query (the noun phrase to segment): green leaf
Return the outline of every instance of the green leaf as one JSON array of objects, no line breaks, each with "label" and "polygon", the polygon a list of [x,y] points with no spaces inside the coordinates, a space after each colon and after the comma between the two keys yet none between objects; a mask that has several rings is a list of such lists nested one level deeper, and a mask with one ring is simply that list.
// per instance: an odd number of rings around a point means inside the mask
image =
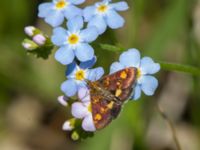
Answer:
[{"label": "green leaf", "polygon": [[120,47],[112,45],[106,44],[99,44],[102,49],[105,50],[116,52],[120,52],[124,51],[124,49]]}]

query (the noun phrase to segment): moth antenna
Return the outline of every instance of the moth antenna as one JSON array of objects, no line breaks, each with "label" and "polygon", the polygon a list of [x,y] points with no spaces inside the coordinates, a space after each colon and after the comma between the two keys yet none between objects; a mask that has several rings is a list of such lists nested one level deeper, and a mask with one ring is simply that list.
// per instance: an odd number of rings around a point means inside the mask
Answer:
[{"label": "moth antenna", "polygon": [[[117,98],[110,101],[114,101],[116,105],[117,104],[117,105],[122,105],[122,102],[120,101],[121,100],[116,97]],[[116,100],[117,99],[117,100]]]}]

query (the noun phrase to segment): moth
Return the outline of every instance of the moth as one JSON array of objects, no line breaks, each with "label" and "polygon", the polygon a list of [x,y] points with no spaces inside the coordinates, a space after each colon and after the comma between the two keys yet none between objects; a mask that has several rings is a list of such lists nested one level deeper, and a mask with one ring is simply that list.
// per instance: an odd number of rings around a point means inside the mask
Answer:
[{"label": "moth", "polygon": [[87,80],[87,84],[90,90],[90,94],[92,107],[92,113],[94,124],[97,130],[99,130],[105,127],[114,119],[118,116],[121,110],[121,108],[124,102],[129,99],[132,95],[133,88],[136,80],[137,70],[137,68],[131,67],[129,67],[121,70],[110,75],[105,76],[102,78],[98,80],[93,82]]}]

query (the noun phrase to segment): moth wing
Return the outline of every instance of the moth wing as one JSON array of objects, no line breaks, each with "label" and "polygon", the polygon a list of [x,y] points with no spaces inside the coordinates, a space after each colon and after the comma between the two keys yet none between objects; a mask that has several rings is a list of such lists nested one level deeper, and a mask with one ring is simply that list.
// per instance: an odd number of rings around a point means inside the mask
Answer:
[{"label": "moth wing", "polygon": [[92,111],[93,119],[96,129],[101,129],[107,126],[111,121],[117,117],[120,112],[121,108],[121,105],[117,105],[116,103],[112,101],[108,101],[105,96],[100,95],[96,95],[91,92],[90,96],[91,96],[92,107]]},{"label": "moth wing", "polygon": [[104,88],[107,90],[108,90],[114,95],[120,99],[121,101],[125,101],[126,100],[131,96],[136,79],[137,69],[138,68],[133,67],[129,67],[116,72],[110,75],[106,76],[99,80],[99,81],[103,87]]},{"label": "moth wing", "polygon": [[[91,87],[90,94],[92,105],[92,111],[93,119],[96,129],[101,129],[105,127],[114,119],[118,116],[121,110],[121,104],[116,102],[116,99],[123,102],[129,98],[132,92],[134,83],[135,83],[136,77],[137,69],[133,67],[129,67],[107,76],[106,76],[99,80],[95,82],[95,87],[99,87],[105,91],[103,92],[98,92],[94,90]],[[107,94],[103,93],[107,91],[109,91]]]}]

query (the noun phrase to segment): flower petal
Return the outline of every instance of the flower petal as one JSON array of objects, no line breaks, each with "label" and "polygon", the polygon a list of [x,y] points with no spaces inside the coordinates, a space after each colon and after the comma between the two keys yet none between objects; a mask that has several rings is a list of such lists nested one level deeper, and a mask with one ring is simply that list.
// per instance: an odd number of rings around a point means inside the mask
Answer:
[{"label": "flower petal", "polygon": [[82,88],[86,88],[87,87],[87,83],[83,80],[84,81],[79,81],[77,85],[78,85],[78,89]]},{"label": "flower petal", "polygon": [[85,61],[80,63],[79,67],[82,69],[92,68],[96,62],[97,61],[97,57],[95,55],[91,60]]},{"label": "flower petal", "polygon": [[94,6],[90,6],[86,7],[83,11],[83,15],[86,22],[88,22],[95,14],[96,7]]},{"label": "flower petal", "polygon": [[70,80],[66,80],[66,81],[62,83],[61,88],[62,91],[69,97],[74,96],[76,94],[77,90],[77,86],[74,80],[72,79],[68,79]]},{"label": "flower petal", "polygon": [[71,19],[76,16],[82,16],[82,10],[79,8],[73,5],[71,5],[67,6],[68,7],[64,10],[64,14],[67,19]]},{"label": "flower petal", "polygon": [[98,31],[96,27],[89,27],[81,31],[80,35],[82,40],[85,42],[89,43],[92,42],[97,39],[98,35]]},{"label": "flower petal", "polygon": [[[72,66],[70,67],[73,67],[70,74],[66,75],[68,79],[70,78],[71,79],[75,79],[75,75],[76,73],[80,68],[77,64],[75,60],[74,59]],[[74,67],[74,65],[75,65],[75,66]]]},{"label": "flower petal", "polygon": [[127,3],[128,2],[122,1],[120,2],[118,2],[110,4],[111,7],[118,11],[124,11],[128,9],[129,7]]},{"label": "flower petal", "polygon": [[75,5],[77,5],[81,4],[85,2],[85,0],[68,0],[69,2]]},{"label": "flower petal", "polygon": [[83,88],[83,87],[79,89],[78,92],[78,98],[83,102],[90,102],[90,93],[88,88],[86,87]]},{"label": "flower petal", "polygon": [[82,128],[86,131],[92,132],[96,131],[96,129],[93,121],[92,114],[91,114],[86,117],[84,119],[82,123]]},{"label": "flower petal", "polygon": [[62,129],[66,131],[70,131],[74,129],[73,125],[72,127],[70,121],[70,120],[66,121],[65,121],[63,125]]},{"label": "flower petal", "polygon": [[57,28],[56,27],[53,31],[53,34],[51,38],[52,42],[56,45],[59,46],[63,45],[66,41],[67,36],[67,32],[64,28],[60,27]]},{"label": "flower petal", "polygon": [[140,98],[141,96],[141,87],[138,83],[134,88],[134,93],[132,97],[135,101],[136,100]]},{"label": "flower petal", "polygon": [[91,81],[95,81],[99,79],[103,76],[104,72],[104,69],[101,67],[100,67],[93,69],[89,69],[88,72],[87,79]]},{"label": "flower petal", "polygon": [[159,64],[154,62],[150,57],[144,57],[141,59],[141,63],[140,67],[143,75],[144,74],[153,74],[159,71],[160,69],[160,65]]},{"label": "flower petal", "polygon": [[43,18],[48,16],[49,12],[53,9],[54,5],[53,3],[43,3],[39,5],[38,10],[39,11],[38,16],[39,17]]},{"label": "flower petal", "polygon": [[90,112],[89,113],[88,109],[83,103],[79,102],[76,102],[72,104],[72,108],[71,111],[72,115],[76,118],[81,119],[87,116]]},{"label": "flower petal", "polygon": [[95,55],[92,59],[87,61],[83,62],[80,63],[79,67],[83,69],[92,68],[96,62],[97,59]]},{"label": "flower petal", "polygon": [[155,77],[146,75],[144,76],[142,76],[140,80],[141,84],[141,88],[145,94],[149,96],[153,95],[155,91],[158,86],[158,81]]},{"label": "flower petal", "polygon": [[45,21],[53,27],[56,27],[62,24],[64,20],[64,16],[61,11],[51,10],[48,14],[48,15],[45,19]]},{"label": "flower petal", "polygon": [[125,22],[123,18],[124,17],[122,17],[116,12],[112,10],[111,10],[107,13],[106,17],[106,21],[109,27],[113,29],[117,29],[118,28],[123,27],[123,26]]},{"label": "flower petal", "polygon": [[58,100],[58,101],[61,105],[66,106],[68,105],[67,100],[68,102],[68,97],[66,96],[59,96],[57,100]]},{"label": "flower petal", "polygon": [[106,23],[103,17],[98,15],[97,15],[93,17],[92,17],[88,23],[88,27],[95,26],[97,29],[99,34],[101,34],[105,32],[107,27]]},{"label": "flower petal", "polygon": [[135,67],[139,67],[140,63],[140,52],[136,49],[130,49],[127,51],[122,53],[120,56],[119,60],[121,64],[127,67],[131,67],[129,66]]},{"label": "flower petal", "polygon": [[68,64],[72,63],[72,62],[74,59],[74,51],[68,47],[67,46],[63,46],[65,47],[62,47],[56,51],[55,55],[55,59],[60,62],[60,63],[64,65],[68,65]]},{"label": "flower petal", "polygon": [[72,32],[74,32],[79,31],[82,27],[83,29],[83,18],[81,16],[77,16],[73,18],[68,21],[67,24],[68,29]]},{"label": "flower petal", "polygon": [[[113,0],[102,0],[102,3],[109,3]],[[100,1],[100,3],[101,3],[101,2]]]},{"label": "flower petal", "polygon": [[94,56],[94,51],[92,47],[88,44],[84,43],[78,45],[76,50],[75,51],[76,56],[81,62],[91,60]]},{"label": "flower petal", "polygon": [[75,70],[76,66],[76,62],[74,61],[68,65],[67,66],[66,74],[64,75],[68,76],[69,75]]},{"label": "flower petal", "polygon": [[118,62],[116,62],[112,63],[112,65],[110,67],[110,74],[111,74],[120,70],[124,68],[125,68],[122,64]]}]

